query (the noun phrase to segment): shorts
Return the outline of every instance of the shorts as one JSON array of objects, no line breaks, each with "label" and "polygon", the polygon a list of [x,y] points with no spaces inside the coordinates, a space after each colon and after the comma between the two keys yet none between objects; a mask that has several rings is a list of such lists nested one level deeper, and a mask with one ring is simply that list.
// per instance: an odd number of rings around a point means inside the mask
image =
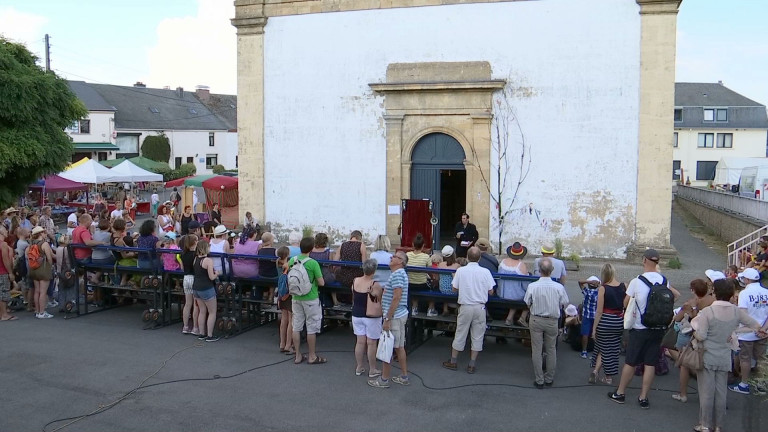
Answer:
[{"label": "shorts", "polygon": [[751,362],[752,360],[759,361],[761,357],[765,354],[768,343],[768,339],[761,339],[763,340],[751,341],[745,341],[739,340],[739,360],[742,362]]},{"label": "shorts", "polygon": [[216,299],[216,291],[214,287],[213,287],[203,290],[195,290],[193,293],[194,297],[203,301],[207,301],[212,299]]},{"label": "shorts", "polygon": [[183,280],[183,290],[185,295],[193,295],[194,293],[193,285],[194,281],[194,275],[184,275]]},{"label": "shorts", "polygon": [[10,293],[11,287],[11,283],[10,278],[8,274],[0,275],[0,302],[9,302],[11,299]]},{"label": "shorts", "polygon": [[287,298],[284,300],[280,298],[278,298],[278,307],[280,310],[284,310],[292,313],[292,296],[287,294]]},{"label": "shorts", "polygon": [[405,331],[407,317],[408,316],[400,318],[394,318],[390,320],[390,330],[395,339],[394,344],[394,348],[403,348],[405,345],[406,329]]},{"label": "shorts", "polygon": [[306,323],[307,334],[315,334],[320,333],[322,318],[322,308],[319,299],[310,300],[306,301],[294,299],[292,303],[293,321],[293,332],[301,332],[304,328]]},{"label": "shorts", "polygon": [[625,363],[630,366],[635,366],[642,364],[655,367],[659,359],[661,347],[661,343],[666,330],[662,329],[658,330],[643,329],[643,330],[633,329],[629,331],[629,340],[626,348]]},{"label": "shorts", "polygon": [[369,339],[376,340],[380,338],[382,330],[382,318],[352,317],[352,322],[354,334],[358,336],[365,336]]},{"label": "shorts", "polygon": [[582,318],[581,329],[581,335],[584,336],[591,336],[593,328],[594,322],[594,318]]},{"label": "shorts", "polygon": [[409,292],[423,292],[430,291],[430,287],[427,283],[419,284],[410,284],[410,282],[408,288]]}]

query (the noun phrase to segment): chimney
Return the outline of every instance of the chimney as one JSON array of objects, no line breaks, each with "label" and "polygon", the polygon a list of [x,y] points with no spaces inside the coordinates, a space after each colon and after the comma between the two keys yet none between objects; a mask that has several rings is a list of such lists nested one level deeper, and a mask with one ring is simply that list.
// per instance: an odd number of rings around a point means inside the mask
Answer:
[{"label": "chimney", "polygon": [[177,87],[176,89],[176,93],[179,98],[183,98],[184,96],[184,91],[182,87]]},{"label": "chimney", "polygon": [[143,83],[139,81],[137,81],[133,86],[133,87],[140,88],[146,88],[146,85]]},{"label": "chimney", "polygon": [[723,81],[721,80],[719,80],[718,83],[719,85],[723,85]]},{"label": "chimney", "polygon": [[210,90],[208,86],[203,85],[199,85],[195,87],[195,92],[197,97],[203,102],[208,102],[210,98]]}]

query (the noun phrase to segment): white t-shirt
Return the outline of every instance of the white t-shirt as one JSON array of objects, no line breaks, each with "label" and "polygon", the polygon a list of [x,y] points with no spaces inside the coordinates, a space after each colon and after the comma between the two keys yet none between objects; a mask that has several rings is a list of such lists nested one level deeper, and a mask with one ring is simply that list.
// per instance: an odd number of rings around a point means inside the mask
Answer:
[{"label": "white t-shirt", "polygon": [[112,219],[122,219],[122,210],[116,208],[116,209],[111,212],[110,215]]},{"label": "white t-shirt", "polygon": [[[625,294],[630,297],[635,297],[637,307],[638,307],[640,314],[644,313],[647,306],[647,302],[650,291],[650,287],[638,278],[634,278],[630,283]],[[663,276],[656,272],[647,272],[642,274],[651,284],[662,283],[663,281]],[[642,329],[647,329],[642,323],[639,315],[634,324],[633,329],[644,330]],[[668,280],[666,285],[669,285]],[[629,313],[632,311],[626,311]]]},{"label": "white t-shirt", "polygon": [[[758,282],[750,283],[739,295],[738,300],[738,307],[746,310],[750,317],[751,317],[763,325],[768,317],[768,289],[762,287]],[[761,339],[753,332],[739,333],[738,339],[744,341],[755,341]]]},{"label": "white t-shirt", "polygon": [[[67,226],[70,222],[74,223],[75,227],[78,225],[78,221],[77,214],[76,212],[70,214],[67,218]],[[71,228],[68,225],[67,230],[67,235],[71,236],[74,229],[75,228]]]},{"label": "white t-shirt", "polygon": [[495,282],[490,271],[486,268],[480,267],[478,263],[474,262],[470,262],[467,266],[458,268],[454,274],[452,286],[458,290],[458,303],[462,305],[485,304],[488,300],[488,292],[493,289]]},{"label": "white t-shirt", "polygon": [[159,203],[159,195],[155,193],[154,192],[151,196],[150,201],[151,199],[151,204],[153,204],[154,205]]}]

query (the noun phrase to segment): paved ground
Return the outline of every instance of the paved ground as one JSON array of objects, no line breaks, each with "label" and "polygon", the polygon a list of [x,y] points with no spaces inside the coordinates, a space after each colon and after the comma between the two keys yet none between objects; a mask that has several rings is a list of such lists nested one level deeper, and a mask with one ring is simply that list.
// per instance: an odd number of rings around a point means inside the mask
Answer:
[{"label": "paved ground", "polygon": [[[354,373],[353,338],[346,327],[321,335],[318,345],[330,362],[324,365],[292,365],[291,358],[278,354],[277,326],[269,325],[217,343],[197,343],[193,337],[181,335],[178,327],[142,331],[141,307],[135,306],[68,320],[37,320],[22,312],[18,321],[0,324],[2,338],[0,407],[0,431],[53,431],[69,422],[52,420],[82,416],[103,407],[112,407],[62,429],[68,431],[227,431],[236,430],[397,431],[404,430],[447,431],[483,430],[614,431],[686,431],[697,421],[698,401],[694,391],[687,405],[672,400],[670,394],[677,389],[678,371],[655,379],[650,411],[642,411],[635,401],[639,381],[636,377],[624,407],[607,400],[608,387],[587,385],[588,363],[561,343],[558,355],[558,372],[553,389],[534,390],[529,350],[519,344],[497,345],[488,339],[475,376],[463,372],[467,359],[462,355],[458,373],[442,369],[439,364],[448,357],[451,339],[437,336],[407,357],[413,383],[409,388],[372,389]],[[690,278],[702,276],[704,268],[721,267],[724,260],[689,235],[677,215],[673,220],[673,242],[681,254],[685,268],[668,273],[676,285],[683,287]],[[729,409],[724,431],[766,430],[746,427],[745,418],[757,418],[767,407],[750,406],[756,398],[728,394]],[[586,278],[598,264],[585,263],[583,270],[572,275]],[[638,271],[637,265],[620,267],[627,279]],[[123,397],[143,382],[145,388]],[[575,288],[569,283],[572,298],[577,299]]]}]

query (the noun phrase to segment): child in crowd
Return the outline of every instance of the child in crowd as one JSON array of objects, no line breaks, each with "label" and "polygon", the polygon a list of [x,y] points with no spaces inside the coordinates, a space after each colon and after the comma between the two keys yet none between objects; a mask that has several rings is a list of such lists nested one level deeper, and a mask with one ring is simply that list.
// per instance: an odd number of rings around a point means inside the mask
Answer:
[{"label": "child in crowd", "polygon": [[735,265],[730,265],[726,270],[726,277],[730,279],[737,279],[739,270],[737,266]]},{"label": "child in crowd", "polygon": [[17,235],[18,239],[16,243],[16,261],[15,268],[22,270],[16,279],[17,285],[17,289],[21,291],[24,299],[27,303],[27,310],[32,311],[32,300],[29,294],[29,286],[31,285],[31,281],[28,282],[26,272],[26,257],[25,252],[29,245],[28,238],[29,240],[30,230],[20,227],[17,231]]},{"label": "child in crowd", "polygon": [[276,250],[278,258],[276,262],[276,266],[279,275],[278,280],[278,289],[277,293],[278,299],[278,307],[281,313],[280,326],[280,352],[290,355],[295,355],[292,338],[293,327],[292,324],[292,299],[288,291],[287,285],[288,261],[290,253],[290,249],[286,246],[282,246]]},{"label": "child in crowd", "polygon": [[198,241],[198,237],[194,234],[189,234],[181,238],[182,251],[181,256],[184,273],[183,286],[185,298],[185,302],[182,314],[183,322],[182,334],[187,334],[200,335],[198,320],[198,308],[197,304],[194,300],[194,291],[193,287],[194,281],[194,265],[195,251]]},{"label": "child in crowd", "polygon": [[584,281],[579,281],[578,283],[584,297],[582,312],[581,334],[582,338],[582,345],[581,358],[588,359],[587,350],[588,342],[593,329],[594,322],[597,305],[598,288],[601,284],[600,279],[596,276],[591,276]]},{"label": "child in crowd", "polygon": [[60,312],[66,312],[67,304],[71,302],[74,304],[77,293],[77,282],[70,284],[66,282],[66,275],[72,268],[69,255],[67,249],[71,242],[71,237],[68,235],[62,235],[59,239],[54,258],[55,260],[56,270],[58,274],[57,280],[58,288],[58,300],[61,307]]},{"label": "child in crowd", "polygon": [[[180,255],[173,253],[160,253],[163,266],[164,271],[177,271],[181,269]],[[161,249],[176,250],[180,250],[176,243],[176,232],[166,232],[161,242]]]}]

